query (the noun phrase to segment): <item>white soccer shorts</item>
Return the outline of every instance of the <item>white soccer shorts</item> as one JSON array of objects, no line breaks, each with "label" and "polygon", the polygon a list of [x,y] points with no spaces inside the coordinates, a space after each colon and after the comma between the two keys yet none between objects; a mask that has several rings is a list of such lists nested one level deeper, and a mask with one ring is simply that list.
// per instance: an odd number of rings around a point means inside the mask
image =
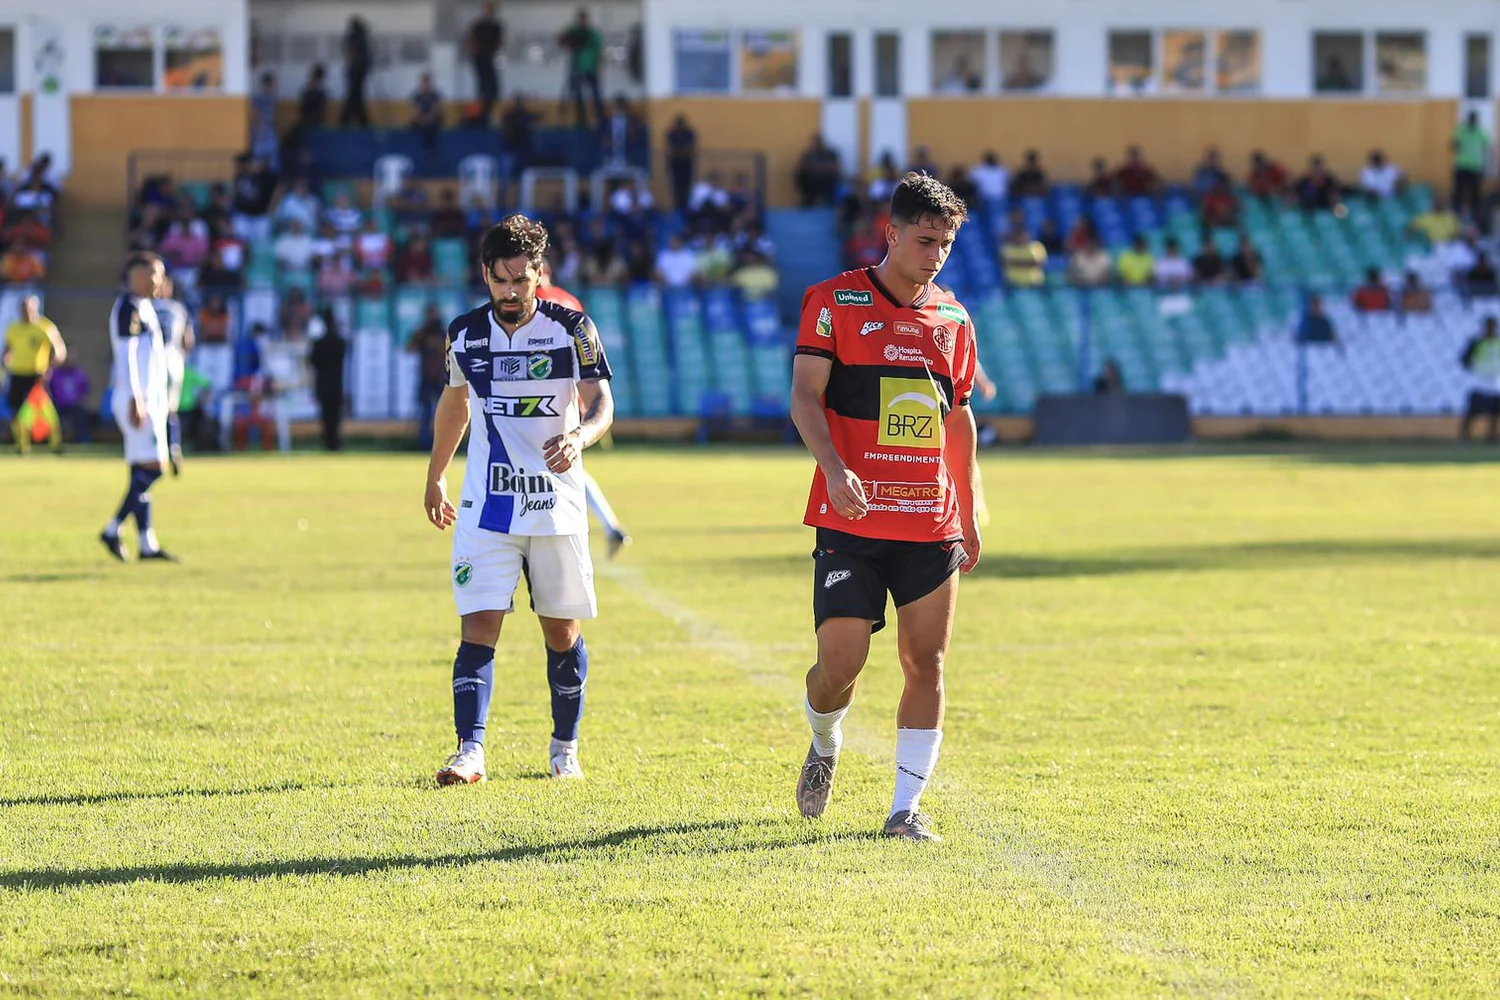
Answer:
[{"label": "white soccer shorts", "polygon": [[128,418],[129,404],[128,398],[112,408],[114,417],[123,437],[125,462],[130,465],[153,463],[164,465],[168,464],[167,414],[165,408],[148,411],[139,427],[132,426]]},{"label": "white soccer shorts", "polygon": [[533,609],[538,616],[568,620],[586,620],[598,617],[592,560],[587,535],[527,536],[502,534],[474,527],[456,527],[453,547],[452,578],[456,608],[460,616],[482,611],[514,611],[514,594],[524,573],[530,590]]}]

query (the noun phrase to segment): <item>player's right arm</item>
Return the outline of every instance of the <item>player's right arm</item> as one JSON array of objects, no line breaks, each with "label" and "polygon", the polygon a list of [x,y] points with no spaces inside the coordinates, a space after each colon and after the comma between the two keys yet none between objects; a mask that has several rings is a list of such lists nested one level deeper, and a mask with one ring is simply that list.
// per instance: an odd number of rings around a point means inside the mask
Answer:
[{"label": "player's right arm", "polygon": [[116,312],[116,334],[118,343],[125,352],[130,404],[128,419],[132,427],[140,427],[144,421],[145,401],[143,382],[143,373],[149,369],[149,353],[151,345],[144,332],[144,326],[140,320],[134,301],[124,300]]},{"label": "player's right arm", "polygon": [[451,526],[456,518],[456,509],[448,496],[446,486],[446,471],[469,424],[469,388],[450,345],[445,357],[448,377],[447,386],[439,399],[434,417],[433,444],[428,468],[424,507],[430,521],[441,530]]},{"label": "player's right arm", "polygon": [[832,370],[837,333],[832,322],[831,306],[819,289],[810,289],[804,300],[792,377],[791,415],[802,439],[817,462],[828,488],[830,503],[839,515],[849,519],[860,519],[869,512],[860,478],[847,467],[834,446],[824,406],[824,398]]}]

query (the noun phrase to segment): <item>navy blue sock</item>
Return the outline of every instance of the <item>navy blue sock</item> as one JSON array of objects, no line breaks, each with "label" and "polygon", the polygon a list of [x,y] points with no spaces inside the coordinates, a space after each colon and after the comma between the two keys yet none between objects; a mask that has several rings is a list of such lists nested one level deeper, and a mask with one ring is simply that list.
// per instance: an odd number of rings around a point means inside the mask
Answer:
[{"label": "navy blue sock", "polygon": [[579,724],[582,715],[589,654],[581,635],[572,648],[563,653],[547,649],[549,687],[551,692],[551,708],[554,725],[553,738],[562,741],[577,740]]},{"label": "navy blue sock", "polygon": [[132,466],[129,485],[125,496],[116,514],[113,525],[117,532],[119,525],[134,514],[142,498],[160,475],[159,471],[149,470],[139,466]]},{"label": "navy blue sock", "polygon": [[453,671],[454,718],[456,734],[460,741],[466,740],[483,743],[488,710],[493,686],[494,662],[494,647],[465,641],[460,644],[455,660]]},{"label": "navy blue sock", "polygon": [[176,450],[181,448],[182,441],[181,432],[181,422],[179,416],[175,411],[169,415],[167,427],[169,448]]},{"label": "navy blue sock", "polygon": [[[152,504],[148,484],[146,490],[141,491],[133,514],[139,536],[143,541],[142,545],[143,549],[147,548],[145,541],[149,536],[152,525]],[[154,482],[159,477],[159,473],[154,473],[150,482]]]}]

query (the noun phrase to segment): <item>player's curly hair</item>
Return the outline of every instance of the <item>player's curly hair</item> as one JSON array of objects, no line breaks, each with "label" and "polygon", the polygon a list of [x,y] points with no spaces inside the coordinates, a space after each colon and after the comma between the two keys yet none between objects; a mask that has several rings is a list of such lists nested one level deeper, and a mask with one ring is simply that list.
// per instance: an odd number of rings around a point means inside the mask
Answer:
[{"label": "player's curly hair", "polygon": [[548,232],[543,225],[517,212],[505,217],[485,234],[481,243],[481,259],[483,268],[488,272],[496,261],[525,256],[533,266],[539,268],[548,248]]},{"label": "player's curly hair", "polygon": [[966,221],[968,213],[965,203],[948,186],[932,176],[914,171],[909,171],[896,186],[891,197],[890,213],[893,220],[912,223],[916,222],[924,215],[938,216],[956,229]]}]

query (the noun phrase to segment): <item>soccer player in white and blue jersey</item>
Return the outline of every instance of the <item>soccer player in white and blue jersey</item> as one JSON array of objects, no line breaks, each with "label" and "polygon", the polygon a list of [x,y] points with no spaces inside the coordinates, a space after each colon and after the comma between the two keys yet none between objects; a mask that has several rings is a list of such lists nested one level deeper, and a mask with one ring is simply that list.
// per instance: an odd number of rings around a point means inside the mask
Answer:
[{"label": "soccer player in white and blue jersey", "polygon": [[101,542],[115,559],[126,560],[119,531],[126,520],[134,518],[138,531],[140,560],[177,561],[160,546],[153,528],[150,487],[161,475],[168,458],[167,421],[169,399],[167,364],[162,332],[153,302],[165,278],[164,263],[155,253],[136,252],[127,259],[125,271],[127,291],[116,300],[110,319],[110,339],[113,355],[111,409],[123,436],[125,458],[130,470],[130,483],[117,513],[100,535]]},{"label": "soccer player in white and blue jersey", "polygon": [[[510,215],[487,233],[481,244],[482,269],[491,304],[458,317],[449,326],[448,382],[437,408],[424,504],[429,520],[440,529],[455,526],[451,576],[462,635],[453,670],[454,719],[458,746],[436,775],[439,785],[466,784],[485,780],[484,735],[494,676],[494,649],[523,573],[545,640],[553,725],[549,754],[550,774],[560,778],[582,778],[577,739],[589,662],[580,622],[597,617],[581,453],[609,429],[613,416],[609,366],[595,326],[585,314],[553,302],[539,302],[536,294],[548,239],[545,227],[521,215]],[[456,508],[446,492],[445,473],[472,418],[461,501]]]},{"label": "soccer player in white and blue jersey", "polygon": [[173,280],[169,277],[163,280],[155,306],[162,332],[168,385],[168,454],[173,477],[179,476],[183,460],[180,419],[178,413],[182,396],[187,355],[194,347],[194,335],[191,320],[186,306],[174,298]]}]

